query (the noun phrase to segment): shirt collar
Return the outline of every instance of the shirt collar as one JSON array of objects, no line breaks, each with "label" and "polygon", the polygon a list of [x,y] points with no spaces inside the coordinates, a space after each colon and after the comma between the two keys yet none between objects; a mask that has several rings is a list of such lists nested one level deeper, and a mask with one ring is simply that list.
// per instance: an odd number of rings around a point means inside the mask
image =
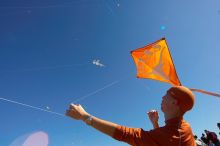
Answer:
[{"label": "shirt collar", "polygon": [[176,117],[165,121],[166,124],[176,124],[183,120],[183,117],[181,116],[177,117]]}]

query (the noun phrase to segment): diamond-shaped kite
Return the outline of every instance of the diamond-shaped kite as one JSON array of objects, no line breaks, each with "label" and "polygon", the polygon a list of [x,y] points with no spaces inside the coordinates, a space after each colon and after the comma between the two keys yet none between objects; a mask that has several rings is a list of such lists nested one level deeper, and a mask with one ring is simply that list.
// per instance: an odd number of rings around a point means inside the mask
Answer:
[{"label": "diamond-shaped kite", "polygon": [[[170,52],[167,44],[165,38],[163,38],[153,43],[138,49],[131,51],[131,54],[135,63],[137,70],[137,77],[140,78],[146,78],[168,83],[173,85],[174,86],[179,86],[182,84],[181,83],[176,72],[176,71]],[[211,95],[220,97],[220,94],[213,93],[198,89],[192,88],[190,90],[195,91]]]}]

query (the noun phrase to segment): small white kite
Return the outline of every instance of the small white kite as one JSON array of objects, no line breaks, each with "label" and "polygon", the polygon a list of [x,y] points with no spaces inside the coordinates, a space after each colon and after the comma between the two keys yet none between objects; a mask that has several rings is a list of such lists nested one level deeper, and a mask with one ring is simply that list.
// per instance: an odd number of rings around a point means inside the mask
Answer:
[{"label": "small white kite", "polygon": [[97,66],[101,67],[105,67],[105,65],[99,62],[101,61],[97,59],[97,61],[95,58],[95,61],[94,59],[92,63]]}]

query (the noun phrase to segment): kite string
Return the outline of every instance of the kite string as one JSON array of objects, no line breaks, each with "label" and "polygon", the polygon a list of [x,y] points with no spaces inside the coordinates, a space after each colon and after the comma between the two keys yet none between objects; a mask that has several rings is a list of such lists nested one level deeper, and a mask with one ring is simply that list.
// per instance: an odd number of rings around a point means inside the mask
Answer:
[{"label": "kite string", "polygon": [[[55,112],[50,110],[48,110],[38,107],[23,103],[17,101],[11,100],[4,98],[0,97],[0,100],[5,101],[11,103],[12,103],[26,107],[41,111],[46,112],[52,114],[53,114],[64,117],[66,115],[59,113]],[[94,91],[79,98],[74,101],[75,102],[81,101],[82,100],[92,95],[97,94],[97,93],[102,91],[103,90],[112,86],[118,83],[124,79],[125,78],[118,80],[112,82],[112,83],[105,85],[105,86]]]},{"label": "kite string", "polygon": [[110,87],[122,81],[123,80],[128,79],[126,78],[131,78],[128,76],[126,76],[118,80],[116,80],[108,84],[103,87],[96,90],[92,92],[80,97],[77,99],[73,101],[75,103],[85,99],[86,98],[90,96],[98,93],[105,89]]},{"label": "kite string", "polygon": [[0,100],[12,103],[24,106],[25,107],[31,108],[37,110],[43,111],[46,112],[60,116],[62,116],[62,117],[66,115],[59,113],[48,110],[46,110],[42,108],[38,107],[23,103],[12,100],[11,100],[4,98],[0,97]]},{"label": "kite string", "polygon": [[114,12],[112,8],[108,3],[108,2],[105,1],[107,0],[103,0],[104,5],[106,6],[110,13],[111,14],[112,14],[113,16]]},{"label": "kite string", "polygon": [[57,4],[44,6],[0,6],[0,8],[4,8],[15,9],[30,9],[39,8],[37,9],[42,8],[52,8],[67,7],[71,7],[75,6],[71,4],[76,4],[76,2],[82,2],[82,0],[77,1],[65,2],[61,4]]},{"label": "kite string", "polygon": [[121,80],[117,80],[115,81],[111,82],[113,83],[108,84],[103,87],[92,92],[80,97],[77,99],[73,101],[75,103],[84,99],[90,96],[98,93],[99,92],[100,92],[105,89],[114,85],[115,84],[119,83],[120,81]]},{"label": "kite string", "polygon": [[76,64],[68,65],[64,65],[50,66],[40,67],[26,68],[18,70],[7,70],[4,72],[23,72],[34,71],[49,70],[61,68],[69,68],[77,66],[83,66],[91,64],[89,63],[82,63],[80,64]]}]

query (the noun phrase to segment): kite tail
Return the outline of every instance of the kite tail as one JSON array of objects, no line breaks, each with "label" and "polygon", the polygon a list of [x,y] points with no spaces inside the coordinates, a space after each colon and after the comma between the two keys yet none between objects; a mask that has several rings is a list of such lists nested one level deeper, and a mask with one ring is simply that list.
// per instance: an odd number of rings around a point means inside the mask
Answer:
[{"label": "kite tail", "polygon": [[193,88],[190,88],[191,91],[194,91],[206,94],[218,97],[220,97],[220,94],[215,93],[202,90]]}]

